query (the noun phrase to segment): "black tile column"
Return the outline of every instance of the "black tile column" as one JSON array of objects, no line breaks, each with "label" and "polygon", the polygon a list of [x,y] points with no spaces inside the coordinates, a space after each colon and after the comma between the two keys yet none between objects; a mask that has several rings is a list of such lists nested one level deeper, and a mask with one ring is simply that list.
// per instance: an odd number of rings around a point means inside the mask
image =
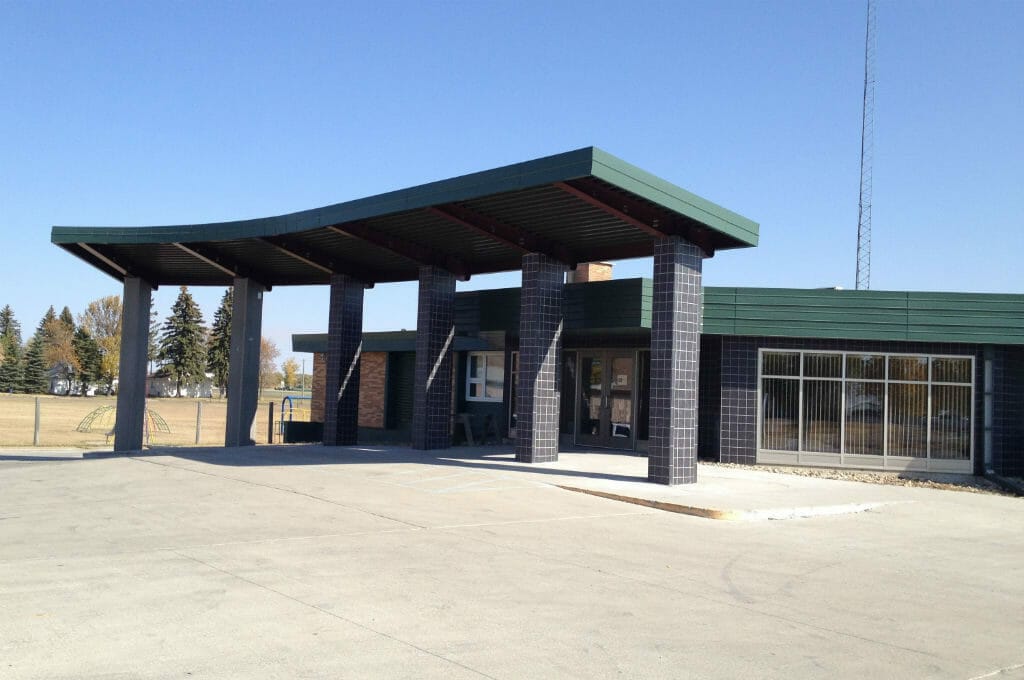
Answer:
[{"label": "black tile column", "polygon": [[413,447],[422,450],[449,448],[451,444],[452,363],[454,332],[454,316],[455,278],[451,273],[436,267],[424,266],[419,269],[419,288],[412,432]]},{"label": "black tile column", "polygon": [[360,370],[360,358],[362,346],[363,307],[365,284],[346,275],[332,275],[331,279],[326,366],[324,418],[324,445],[337,446],[353,445],[357,443]]},{"label": "black tile column", "polygon": [[544,255],[531,253],[523,256],[520,308],[519,362],[515,453],[517,461],[534,463],[555,461],[558,457],[559,425],[559,359],[563,317],[562,303],[566,266]]},{"label": "black tile column", "polygon": [[724,337],[722,341],[721,360],[721,378],[720,461],[725,463],[752,464],[756,462],[757,416],[757,344],[753,338],[735,337]]},{"label": "black tile column", "polygon": [[648,479],[652,482],[671,485],[696,482],[698,426],[698,389],[700,326],[702,297],[701,277],[703,253],[699,247],[679,237],[672,236],[655,242],[651,343],[651,382],[648,463]]}]

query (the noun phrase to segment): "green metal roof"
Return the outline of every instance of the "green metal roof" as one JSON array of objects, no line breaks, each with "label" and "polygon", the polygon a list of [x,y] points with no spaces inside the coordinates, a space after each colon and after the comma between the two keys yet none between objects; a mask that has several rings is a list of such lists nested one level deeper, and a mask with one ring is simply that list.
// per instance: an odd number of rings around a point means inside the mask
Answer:
[{"label": "green metal roof", "polygon": [[711,256],[717,250],[757,245],[759,225],[591,146],[561,154],[329,206],[273,217],[232,222],[150,227],[52,227],[51,241],[116,278],[139,276],[152,284],[226,285],[236,276],[248,276],[266,285],[327,284],[332,273],[346,273],[369,283],[417,279],[420,264],[442,266],[459,276],[519,269],[524,252],[543,252],[573,267],[577,263],[652,255],[655,238],[678,234],[700,245]]}]

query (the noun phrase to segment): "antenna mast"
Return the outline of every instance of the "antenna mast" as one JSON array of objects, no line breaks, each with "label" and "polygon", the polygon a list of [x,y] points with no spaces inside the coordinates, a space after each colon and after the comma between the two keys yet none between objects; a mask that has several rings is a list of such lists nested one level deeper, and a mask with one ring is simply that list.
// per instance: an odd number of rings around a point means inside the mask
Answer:
[{"label": "antenna mast", "polygon": [[875,10],[873,0],[867,0],[867,12],[865,42],[865,57],[863,103],[858,226],[856,280],[855,289],[870,289],[871,259],[871,221],[873,146],[873,122],[875,75],[874,71],[875,51]]}]

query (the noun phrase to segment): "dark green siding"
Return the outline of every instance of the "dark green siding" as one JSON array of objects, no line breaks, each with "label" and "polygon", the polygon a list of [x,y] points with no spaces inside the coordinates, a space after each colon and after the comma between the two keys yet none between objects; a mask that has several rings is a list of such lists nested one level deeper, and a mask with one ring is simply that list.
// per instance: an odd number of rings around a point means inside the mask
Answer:
[{"label": "dark green siding", "polygon": [[415,371],[415,352],[393,352],[388,355],[387,382],[387,418],[386,427],[390,430],[402,430],[407,429],[411,426],[413,411],[413,402]]},{"label": "dark green siding", "polygon": [[[567,284],[564,291],[565,330],[650,328],[652,285],[650,279],[624,279],[600,282]],[[520,288],[506,288],[462,293],[456,296],[455,318],[457,333],[464,334],[492,331],[503,331],[518,334],[520,303]]]},{"label": "dark green siding", "polygon": [[740,288],[707,287],[704,292],[704,333],[724,335],[884,340],[994,344],[1024,344],[1024,295],[951,293]]}]

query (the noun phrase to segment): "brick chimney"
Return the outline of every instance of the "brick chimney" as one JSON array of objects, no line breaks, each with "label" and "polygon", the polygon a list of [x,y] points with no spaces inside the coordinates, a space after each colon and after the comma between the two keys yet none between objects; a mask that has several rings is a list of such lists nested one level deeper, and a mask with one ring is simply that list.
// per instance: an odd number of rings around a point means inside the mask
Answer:
[{"label": "brick chimney", "polygon": [[590,263],[580,263],[575,270],[567,272],[567,283],[578,283],[612,280],[612,263],[606,262],[592,262]]}]

